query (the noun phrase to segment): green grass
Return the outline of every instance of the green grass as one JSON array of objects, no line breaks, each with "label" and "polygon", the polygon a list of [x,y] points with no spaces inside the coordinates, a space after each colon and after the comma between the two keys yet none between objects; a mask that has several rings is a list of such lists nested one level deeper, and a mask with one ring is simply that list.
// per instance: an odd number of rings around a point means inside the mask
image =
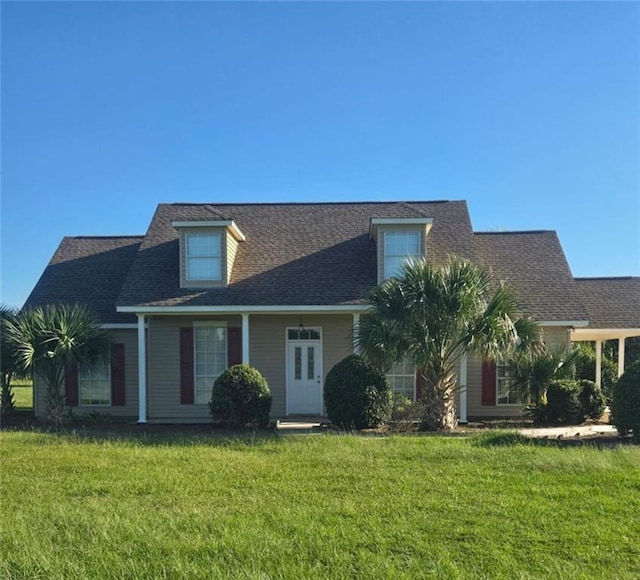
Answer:
[{"label": "green grass", "polygon": [[471,438],[320,436],[278,438],[266,437],[92,436],[30,432],[0,432],[2,508],[0,512],[0,578],[262,578],[640,578],[640,448],[629,446],[613,448],[540,446],[522,443],[521,438],[501,435]]},{"label": "green grass", "polygon": [[32,382],[29,380],[13,380],[11,384],[15,403],[16,409],[21,410],[33,410],[33,393]]}]

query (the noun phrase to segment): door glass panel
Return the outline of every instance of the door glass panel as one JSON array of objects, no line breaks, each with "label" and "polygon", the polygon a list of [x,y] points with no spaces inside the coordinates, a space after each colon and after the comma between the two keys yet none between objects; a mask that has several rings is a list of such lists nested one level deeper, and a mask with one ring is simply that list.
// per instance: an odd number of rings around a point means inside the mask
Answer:
[{"label": "door glass panel", "polygon": [[307,376],[308,380],[313,380],[315,375],[314,364],[314,359],[315,347],[307,347],[307,356],[308,354],[307,363]]},{"label": "door glass panel", "polygon": [[302,347],[295,347],[294,362],[294,376],[295,380],[300,380],[302,373],[302,362],[301,358],[302,352]]}]

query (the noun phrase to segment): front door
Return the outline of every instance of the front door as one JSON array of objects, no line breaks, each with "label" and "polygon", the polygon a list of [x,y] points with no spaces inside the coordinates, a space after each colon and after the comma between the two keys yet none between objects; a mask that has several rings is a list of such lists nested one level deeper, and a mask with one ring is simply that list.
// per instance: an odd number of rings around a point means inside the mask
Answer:
[{"label": "front door", "polygon": [[[287,410],[288,414],[322,415],[322,363],[321,340],[308,339],[298,340],[287,339]],[[319,334],[312,333],[311,336],[319,336]]]}]

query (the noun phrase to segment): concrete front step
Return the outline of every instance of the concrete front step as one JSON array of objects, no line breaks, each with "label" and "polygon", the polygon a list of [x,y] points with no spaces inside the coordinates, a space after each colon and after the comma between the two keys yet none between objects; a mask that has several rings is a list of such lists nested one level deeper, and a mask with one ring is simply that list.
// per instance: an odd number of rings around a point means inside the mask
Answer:
[{"label": "concrete front step", "polygon": [[276,434],[281,435],[308,434],[322,433],[327,431],[328,424],[320,421],[309,421],[280,420],[276,421],[275,430]]}]

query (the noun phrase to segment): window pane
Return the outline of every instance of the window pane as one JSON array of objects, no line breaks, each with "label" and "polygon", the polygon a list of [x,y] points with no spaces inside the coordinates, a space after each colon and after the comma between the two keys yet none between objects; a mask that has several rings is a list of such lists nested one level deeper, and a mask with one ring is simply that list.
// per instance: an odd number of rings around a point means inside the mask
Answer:
[{"label": "window pane", "polygon": [[215,233],[199,234],[190,233],[192,234],[186,234],[186,253],[187,257],[220,257],[220,234]]},{"label": "window pane", "polygon": [[78,374],[79,402],[81,406],[110,406],[111,398],[110,363],[107,363],[94,368],[80,368]]},{"label": "window pane", "polygon": [[403,265],[411,258],[418,258],[421,256],[420,245],[421,234],[418,232],[385,232],[384,257],[384,278],[387,279],[401,274]]},{"label": "window pane", "polygon": [[313,380],[315,376],[315,368],[314,359],[315,347],[307,347],[307,376],[308,380]]},{"label": "window pane", "polygon": [[412,363],[404,361],[394,366],[386,375],[389,381],[394,398],[403,400],[406,399],[415,400],[415,370]]},{"label": "window pane", "polygon": [[185,235],[186,247],[186,278],[189,280],[221,280],[221,251],[220,246],[221,242],[220,234],[216,233],[190,233]]},{"label": "window pane", "polygon": [[226,369],[226,328],[213,326],[202,326],[194,328],[195,352],[195,369],[194,402],[198,404],[207,404],[211,397],[211,391],[216,378]]},{"label": "window pane", "polygon": [[294,376],[295,380],[300,380],[302,373],[302,364],[301,355],[302,351],[301,347],[295,347],[294,352],[295,350],[294,359]]}]

